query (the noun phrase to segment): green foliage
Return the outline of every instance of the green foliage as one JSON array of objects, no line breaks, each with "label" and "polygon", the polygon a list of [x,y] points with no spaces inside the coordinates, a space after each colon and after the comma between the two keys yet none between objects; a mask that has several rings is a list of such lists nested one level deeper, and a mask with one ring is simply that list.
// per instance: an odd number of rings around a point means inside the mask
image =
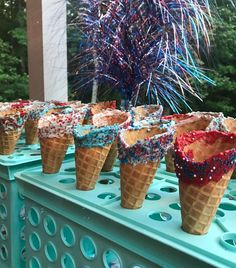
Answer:
[{"label": "green foliage", "polygon": [[205,84],[200,88],[203,95],[203,103],[196,101],[192,106],[194,109],[212,111],[222,111],[226,115],[230,115],[236,117],[236,107],[235,103],[236,99],[236,12],[235,7],[228,5],[226,1],[218,1],[218,10],[219,16],[215,17],[214,39],[212,42],[213,45],[209,61],[205,60],[205,67],[212,70],[206,71],[206,74],[215,81],[216,85],[214,86],[210,86]]},{"label": "green foliage", "polygon": [[27,68],[26,23],[25,5],[25,1],[21,0],[5,1],[0,0],[0,101],[7,101],[14,100],[20,98],[24,99],[28,98],[28,83]]}]

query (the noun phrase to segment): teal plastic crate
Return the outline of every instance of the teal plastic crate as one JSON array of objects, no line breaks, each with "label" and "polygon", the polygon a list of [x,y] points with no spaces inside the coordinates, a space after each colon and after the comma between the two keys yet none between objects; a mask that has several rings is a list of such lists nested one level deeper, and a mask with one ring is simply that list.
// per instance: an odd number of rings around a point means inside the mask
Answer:
[{"label": "teal plastic crate", "polygon": [[[55,267],[72,268],[151,268],[166,267],[181,268],[190,267],[194,268],[217,267],[236,267],[236,249],[235,245],[236,235],[236,185],[235,180],[231,182],[217,212],[218,217],[213,222],[207,235],[198,236],[185,233],[181,228],[181,220],[178,196],[178,182],[175,176],[165,171],[165,165],[162,163],[149,190],[142,208],[135,210],[130,210],[120,207],[120,197],[119,168],[115,167],[113,172],[102,173],[94,190],[90,191],[80,191],[75,189],[75,175],[74,162],[65,161],[59,175],[42,175],[40,168],[16,174],[17,181],[20,186],[20,191],[25,197],[27,215],[26,228],[26,267],[33,268]],[[226,231],[231,232],[230,236]],[[226,242],[222,242],[223,237]]]},{"label": "teal plastic crate", "polygon": [[[25,236],[24,232],[25,228],[25,209],[23,197],[19,194],[17,185],[15,181],[14,174],[16,172],[23,171],[26,169],[37,167],[41,168],[41,163],[40,148],[38,144],[28,146],[24,145],[24,140],[20,139],[16,147],[15,153],[11,155],[0,155],[0,268],[21,268],[25,267]],[[72,145],[68,150],[67,158],[70,159],[73,155],[74,149]]]}]

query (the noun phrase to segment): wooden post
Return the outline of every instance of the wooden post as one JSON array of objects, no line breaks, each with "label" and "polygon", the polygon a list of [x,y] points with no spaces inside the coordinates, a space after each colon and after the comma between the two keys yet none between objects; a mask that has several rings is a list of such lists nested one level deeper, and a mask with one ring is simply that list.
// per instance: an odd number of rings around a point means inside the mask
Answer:
[{"label": "wooden post", "polygon": [[67,15],[66,10],[66,0],[27,0],[27,24],[28,46],[28,57],[29,79],[29,84],[30,98],[40,100],[52,100],[67,101],[68,99],[67,64],[67,34],[66,27],[67,29],[66,18]]}]

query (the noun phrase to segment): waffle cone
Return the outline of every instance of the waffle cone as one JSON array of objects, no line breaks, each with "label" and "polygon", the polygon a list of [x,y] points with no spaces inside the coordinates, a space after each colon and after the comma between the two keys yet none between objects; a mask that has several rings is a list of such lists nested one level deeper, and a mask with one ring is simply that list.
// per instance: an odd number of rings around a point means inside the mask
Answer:
[{"label": "waffle cone", "polygon": [[116,160],[118,153],[117,140],[115,140],[112,144],[109,152],[102,168],[102,171],[106,171],[104,172],[111,171],[113,168],[113,166]]},{"label": "waffle cone", "polygon": [[86,148],[78,147],[76,150],[75,157],[76,167],[77,189],[82,190],[91,190],[95,188],[96,182],[98,178],[110,149],[111,145],[107,145],[109,146],[102,147],[98,147]]},{"label": "waffle cone", "polygon": [[20,129],[16,130],[14,130],[6,132],[1,129],[0,130],[0,154],[3,155],[8,155],[13,153],[15,149],[15,147],[19,138],[21,134],[21,130]]},{"label": "waffle cone", "polygon": [[173,148],[169,148],[166,155],[165,156],[166,171],[173,173],[175,173],[174,158],[174,150]]},{"label": "waffle cone", "polygon": [[155,162],[149,161],[147,164],[139,163],[137,165],[127,164],[121,163],[120,167],[121,173],[121,206],[125,208],[132,209],[136,209],[141,207],[145,198],[148,189],[152,181],[158,167],[161,161]]},{"label": "waffle cone", "polygon": [[189,233],[199,235],[206,234],[216,213],[218,207],[220,203],[232,174],[232,169],[222,177],[218,182],[212,181],[207,184],[200,187],[197,185],[187,183],[180,180],[179,187],[181,210],[182,222],[182,226],[183,230]]},{"label": "waffle cone", "polygon": [[64,136],[66,137],[54,138],[40,138],[41,153],[42,157],[42,161],[43,173],[51,174],[58,173],[60,169],[62,162],[64,159],[69,144],[69,140],[68,136]]},{"label": "waffle cone", "polygon": [[30,144],[29,145],[38,143],[38,120],[27,120],[25,124],[25,131],[26,137],[25,135],[26,140],[26,144]]}]

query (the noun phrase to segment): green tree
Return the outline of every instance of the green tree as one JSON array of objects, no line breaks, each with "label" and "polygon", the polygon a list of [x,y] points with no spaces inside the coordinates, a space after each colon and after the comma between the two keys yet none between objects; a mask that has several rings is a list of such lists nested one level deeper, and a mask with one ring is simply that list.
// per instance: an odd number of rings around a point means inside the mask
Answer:
[{"label": "green tree", "polygon": [[210,55],[210,59],[205,60],[205,66],[207,69],[206,74],[215,81],[215,86],[210,86],[206,84],[202,85],[200,89],[203,95],[203,102],[196,101],[192,106],[194,110],[221,111],[226,115],[232,116],[236,117],[236,107],[235,103],[236,97],[236,14],[235,7],[227,3],[227,1],[218,1],[218,16],[215,17],[211,54]]},{"label": "green tree", "polygon": [[6,1],[0,0],[0,101],[4,101],[13,100],[19,98],[28,98],[28,93],[27,62],[26,29],[26,17],[25,0],[16,0]]}]

